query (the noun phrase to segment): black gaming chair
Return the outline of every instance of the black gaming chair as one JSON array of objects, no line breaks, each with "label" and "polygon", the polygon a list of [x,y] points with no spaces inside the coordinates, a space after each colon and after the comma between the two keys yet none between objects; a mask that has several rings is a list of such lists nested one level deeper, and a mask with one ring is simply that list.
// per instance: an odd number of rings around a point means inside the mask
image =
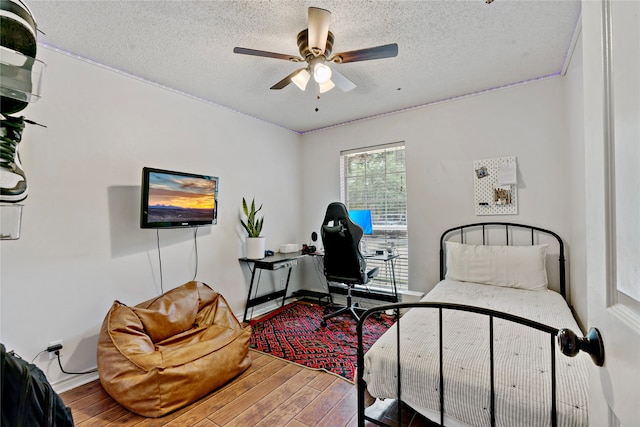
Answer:
[{"label": "black gaming chair", "polygon": [[321,235],[324,247],[324,273],[328,281],[347,284],[347,305],[339,310],[324,317],[320,325],[325,326],[327,320],[345,313],[351,314],[356,320],[360,320],[352,303],[351,291],[354,285],[367,283],[379,273],[377,267],[367,272],[365,259],[359,249],[359,244],[363,234],[363,229],[350,220],[346,206],[339,202],[332,202],[327,208],[321,231]]}]

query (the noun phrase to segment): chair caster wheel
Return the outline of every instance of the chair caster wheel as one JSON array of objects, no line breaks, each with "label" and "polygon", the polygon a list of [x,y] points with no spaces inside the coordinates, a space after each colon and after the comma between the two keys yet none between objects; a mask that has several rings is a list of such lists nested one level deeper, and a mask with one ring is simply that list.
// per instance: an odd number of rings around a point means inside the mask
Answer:
[{"label": "chair caster wheel", "polygon": [[323,319],[320,323],[321,327],[325,327],[327,326],[327,322],[324,320]]}]

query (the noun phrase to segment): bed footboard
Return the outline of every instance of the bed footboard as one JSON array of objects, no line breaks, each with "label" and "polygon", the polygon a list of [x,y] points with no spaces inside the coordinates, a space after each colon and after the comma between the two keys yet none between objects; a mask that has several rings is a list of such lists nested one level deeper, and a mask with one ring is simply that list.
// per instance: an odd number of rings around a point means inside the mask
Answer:
[{"label": "bed footboard", "polygon": [[[396,333],[396,352],[397,370],[394,376],[397,380],[396,388],[398,401],[402,401],[402,389],[401,338],[401,330],[402,318],[399,314],[407,309],[424,309],[437,310],[439,322],[438,328],[439,356],[438,390],[439,396],[440,425],[444,425],[446,408],[445,393],[445,378],[443,366],[443,342],[446,338],[443,334],[442,312],[451,311],[460,311],[481,314],[487,321],[489,332],[489,341],[486,345],[489,353],[490,399],[489,415],[491,427],[496,425],[496,369],[497,369],[494,352],[494,319],[501,319],[531,328],[548,335],[548,347],[549,351],[551,383],[550,404],[550,418],[552,427],[558,426],[558,403],[556,373],[556,338],[561,330],[521,317],[485,308],[466,305],[438,302],[415,302],[413,303],[398,303],[379,306],[368,310],[363,314],[357,326],[358,341],[357,358],[357,376],[356,380],[358,396],[358,425],[363,427],[367,421],[376,425],[385,426],[389,425],[365,415],[366,406],[365,395],[367,385],[364,378],[365,372],[365,350],[363,346],[363,326],[369,316],[377,313],[393,311],[396,315],[397,321],[393,327]],[[565,355],[574,356],[581,350],[596,354],[601,347],[598,343],[590,342],[590,338],[568,339],[569,345],[574,347],[565,351],[564,347],[562,351]],[[398,404],[398,425],[400,425],[402,407]],[[577,337],[563,329],[563,335],[569,337]]]}]

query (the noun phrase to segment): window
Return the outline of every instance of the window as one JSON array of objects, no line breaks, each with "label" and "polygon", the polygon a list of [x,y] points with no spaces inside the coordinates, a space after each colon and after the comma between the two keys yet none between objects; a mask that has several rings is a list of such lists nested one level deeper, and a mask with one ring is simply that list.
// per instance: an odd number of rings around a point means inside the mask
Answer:
[{"label": "window", "polygon": [[[399,289],[408,288],[408,247],[405,148],[404,142],[341,152],[341,198],[349,210],[370,209],[372,214],[373,235],[364,235],[363,242],[368,252],[391,248],[399,254],[395,267],[396,282]],[[380,261],[380,273],[376,279],[377,283],[392,285],[392,277],[390,272],[385,270],[385,263]],[[377,266],[376,260],[367,260],[368,266]]]}]

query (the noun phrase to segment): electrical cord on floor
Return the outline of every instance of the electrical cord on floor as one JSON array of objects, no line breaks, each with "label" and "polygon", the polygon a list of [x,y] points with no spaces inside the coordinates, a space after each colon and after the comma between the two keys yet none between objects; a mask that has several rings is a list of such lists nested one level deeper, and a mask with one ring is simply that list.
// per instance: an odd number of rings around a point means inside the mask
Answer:
[{"label": "electrical cord on floor", "polygon": [[98,370],[97,368],[90,370],[82,372],[71,372],[65,371],[61,363],[60,352],[61,351],[57,350],[53,353],[56,355],[58,363],[59,366],[61,371],[66,374],[78,375],[82,375],[97,372]]}]

